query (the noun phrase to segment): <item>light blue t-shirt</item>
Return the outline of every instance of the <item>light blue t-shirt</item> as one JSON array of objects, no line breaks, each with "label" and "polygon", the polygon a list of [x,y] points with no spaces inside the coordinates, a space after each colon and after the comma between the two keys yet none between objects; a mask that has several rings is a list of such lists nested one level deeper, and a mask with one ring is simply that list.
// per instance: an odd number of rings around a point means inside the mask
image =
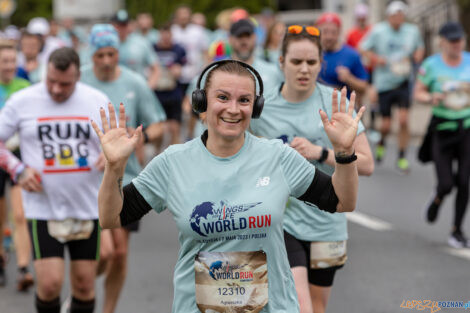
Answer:
[{"label": "light blue t-shirt", "polygon": [[156,29],[151,28],[146,34],[142,34],[140,31],[136,31],[135,34],[136,35],[140,36],[147,40],[151,45],[155,45],[159,41],[160,35],[159,31]]},{"label": "light blue t-shirt", "polygon": [[[245,142],[239,152],[228,158],[216,157],[207,150],[200,137],[184,144],[171,146],[152,160],[133,182],[138,191],[152,208],[158,212],[168,209],[173,215],[179,231],[180,250],[174,273],[174,299],[172,312],[199,313],[195,298],[195,257],[199,251],[217,252],[256,251],[263,250],[267,256],[269,301],[261,313],[294,313],[299,312],[296,292],[285,249],[282,226],[285,204],[289,196],[299,197],[306,191],[314,176],[315,168],[293,149],[284,145],[278,140],[268,140],[255,137],[245,131]],[[261,223],[254,225],[249,222],[257,219]]]},{"label": "light blue t-shirt", "polygon": [[[445,91],[451,91],[451,89],[469,89],[468,84],[470,84],[470,52],[462,52],[462,63],[458,66],[450,66],[445,63],[442,58],[442,54],[436,54],[429,57],[424,60],[418,72],[418,78],[422,83],[428,87],[429,92],[437,92],[442,93]],[[455,119],[470,118],[470,108],[465,108],[461,110],[454,110],[446,107],[441,103],[439,106],[433,107],[433,114],[439,118],[455,120]],[[467,86],[459,86],[463,83],[467,83]]]},{"label": "light blue t-shirt", "polygon": [[411,63],[413,53],[418,49],[423,47],[424,45],[418,26],[404,22],[398,30],[394,30],[387,21],[376,24],[369,33],[365,35],[360,44],[360,48],[364,50],[370,50],[387,60],[387,64],[383,66],[375,66],[373,73],[373,83],[379,92],[382,92],[394,89],[410,78],[410,74],[404,75],[398,75],[393,73],[390,68],[390,65],[407,58]]},{"label": "light blue t-shirt", "polygon": [[268,94],[274,89],[279,89],[280,85],[284,81],[284,77],[278,66],[265,61],[259,58],[255,58],[252,65],[259,73],[262,79],[264,88],[264,94]]},{"label": "light blue t-shirt", "polygon": [[[254,135],[269,138],[277,138],[282,139],[284,143],[288,144],[296,137],[303,137],[316,145],[333,148],[324,130],[319,111],[320,107],[331,117],[332,112],[331,103],[333,89],[317,82],[314,92],[308,99],[299,103],[291,103],[286,101],[279,91],[267,94],[264,108],[260,118],[251,120],[250,128]],[[298,239],[306,241],[339,241],[347,239],[347,225],[346,216],[341,213],[328,213],[295,198],[290,197],[287,206],[284,221],[284,229]],[[334,172],[334,167],[325,164],[312,161],[316,168],[330,175]],[[358,129],[358,134],[364,131],[364,125],[360,123]]]},{"label": "light blue t-shirt", "polygon": [[[123,66],[120,66],[121,73],[117,79],[109,82],[98,80],[94,74],[92,65],[87,65],[81,68],[81,81],[101,91],[107,95],[111,101],[117,113],[118,112],[120,103],[124,104],[127,119],[126,123],[127,127],[136,128],[141,124],[145,126],[165,120],[166,116],[164,111],[160,103],[154,94],[149,88],[145,80],[139,75],[128,69]],[[134,152],[129,159],[124,173],[123,184],[129,183],[142,169]]]},{"label": "light blue t-shirt", "polygon": [[146,68],[155,64],[159,62],[156,53],[150,43],[140,35],[130,34],[125,41],[120,43],[119,50],[119,64],[123,65],[140,74],[145,76],[145,72]]}]

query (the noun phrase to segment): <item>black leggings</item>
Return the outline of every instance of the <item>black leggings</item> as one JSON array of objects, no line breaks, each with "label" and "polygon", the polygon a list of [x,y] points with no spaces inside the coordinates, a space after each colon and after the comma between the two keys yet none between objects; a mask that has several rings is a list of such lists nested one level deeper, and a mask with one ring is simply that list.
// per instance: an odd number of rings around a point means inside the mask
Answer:
[{"label": "black leggings", "polygon": [[[453,186],[457,186],[457,194],[455,204],[455,210],[454,225],[456,230],[460,230],[465,214],[469,196],[470,159],[470,129],[461,129],[455,131],[434,131],[432,146],[432,154],[438,181],[437,190],[437,197],[441,200],[452,191]],[[458,165],[456,170],[453,169],[453,160],[456,160]]]}]

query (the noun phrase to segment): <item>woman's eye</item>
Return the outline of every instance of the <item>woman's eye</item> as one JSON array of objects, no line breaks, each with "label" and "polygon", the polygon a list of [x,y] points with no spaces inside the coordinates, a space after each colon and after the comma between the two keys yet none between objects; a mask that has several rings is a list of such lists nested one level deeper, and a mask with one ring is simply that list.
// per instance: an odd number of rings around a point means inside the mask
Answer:
[{"label": "woman's eye", "polygon": [[301,61],[299,60],[291,60],[291,63],[295,65],[297,65],[301,63]]},{"label": "woman's eye", "polygon": [[309,65],[315,65],[317,63],[316,60],[308,60],[307,63]]},{"label": "woman's eye", "polygon": [[226,100],[229,98],[225,95],[220,95],[219,94],[218,99],[222,100]]},{"label": "woman's eye", "polygon": [[241,98],[240,101],[242,103],[247,104],[245,103],[250,103],[250,99],[248,98]]}]

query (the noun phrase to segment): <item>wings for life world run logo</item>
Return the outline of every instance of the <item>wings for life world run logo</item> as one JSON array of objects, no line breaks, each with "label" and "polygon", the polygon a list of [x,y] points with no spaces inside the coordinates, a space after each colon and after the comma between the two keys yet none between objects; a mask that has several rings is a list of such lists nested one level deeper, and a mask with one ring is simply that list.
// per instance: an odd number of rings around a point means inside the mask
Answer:
[{"label": "wings for life world run logo", "polygon": [[227,262],[224,262],[219,260],[212,263],[209,268],[209,274],[215,281],[220,279],[224,280],[229,279],[235,279],[241,282],[246,282],[253,281],[254,276],[252,271],[243,271],[244,266],[236,265],[231,265]]},{"label": "wings for life world run logo", "polygon": [[220,201],[219,206],[212,202],[204,202],[198,205],[194,208],[190,217],[190,223],[192,230],[203,237],[206,237],[210,235],[225,232],[266,227],[271,227],[271,215],[262,215],[242,217],[238,216],[237,215],[261,204],[263,202],[260,202],[236,205],[231,205],[224,201]]}]

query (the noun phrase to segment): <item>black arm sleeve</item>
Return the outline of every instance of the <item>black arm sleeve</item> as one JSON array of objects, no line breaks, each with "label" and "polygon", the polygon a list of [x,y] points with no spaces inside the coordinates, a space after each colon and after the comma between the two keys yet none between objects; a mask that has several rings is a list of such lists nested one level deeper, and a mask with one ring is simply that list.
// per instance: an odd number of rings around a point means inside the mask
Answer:
[{"label": "black arm sleeve", "polygon": [[152,208],[138,191],[133,184],[134,183],[130,183],[123,188],[123,206],[120,213],[120,218],[121,226],[125,226],[134,222],[138,220],[150,211]]},{"label": "black arm sleeve", "polygon": [[332,180],[330,176],[317,169],[314,176],[312,182],[304,194],[297,198],[302,201],[316,205],[320,209],[332,213],[336,212],[338,203],[339,201],[332,184]]}]

